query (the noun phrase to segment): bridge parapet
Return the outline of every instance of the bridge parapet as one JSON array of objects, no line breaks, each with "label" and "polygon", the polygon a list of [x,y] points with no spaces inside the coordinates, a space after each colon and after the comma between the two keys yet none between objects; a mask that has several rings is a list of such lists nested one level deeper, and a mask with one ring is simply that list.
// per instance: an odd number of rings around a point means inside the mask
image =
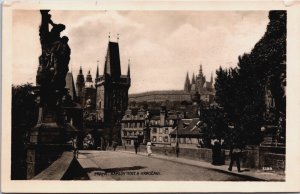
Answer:
[{"label": "bridge parapet", "polygon": [[63,178],[70,167],[74,158],[73,157],[73,153],[69,151],[70,152],[63,152],[63,153],[60,158],[59,158],[54,162],[47,168],[40,173],[34,177],[33,176],[32,180],[59,180],[63,179]]}]

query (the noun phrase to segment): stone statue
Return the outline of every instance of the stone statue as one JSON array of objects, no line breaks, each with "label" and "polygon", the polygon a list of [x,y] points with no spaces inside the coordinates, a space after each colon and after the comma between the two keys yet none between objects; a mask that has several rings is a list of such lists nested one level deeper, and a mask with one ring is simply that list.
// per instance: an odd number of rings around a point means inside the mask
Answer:
[{"label": "stone statue", "polygon": [[[50,10],[41,10],[40,12],[42,17],[42,21],[39,29],[40,41],[42,50],[42,54],[39,58],[39,65],[37,73],[36,82],[42,88],[46,90],[53,91],[60,91],[64,89],[66,84],[65,82],[65,78],[68,71],[68,66],[70,59],[71,50],[68,44],[68,37],[64,36],[60,38],[60,33],[65,29],[65,25],[61,24],[56,24],[51,20],[51,16],[49,13]],[[49,23],[53,27],[49,31]]]}]

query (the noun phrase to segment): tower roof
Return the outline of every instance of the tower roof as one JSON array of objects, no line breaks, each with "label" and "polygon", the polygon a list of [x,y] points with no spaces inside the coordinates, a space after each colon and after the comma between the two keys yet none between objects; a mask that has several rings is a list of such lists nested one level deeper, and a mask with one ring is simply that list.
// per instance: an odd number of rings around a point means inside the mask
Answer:
[{"label": "tower roof", "polygon": [[99,76],[99,61],[97,61],[97,65],[96,76],[96,80]]},{"label": "tower roof", "polygon": [[186,78],[184,86],[184,90],[186,91],[190,91],[191,87],[191,85],[188,73],[187,71]]},{"label": "tower roof", "polygon": [[195,76],[193,72],[192,80],[192,84],[195,84]]},{"label": "tower roof", "polygon": [[128,67],[127,76],[130,77],[130,58],[128,61]]},{"label": "tower roof", "polygon": [[202,65],[203,64],[200,64],[199,75],[200,76],[202,77],[203,76]]},{"label": "tower roof", "polygon": [[66,83],[66,88],[69,89],[69,93],[74,101],[75,97],[76,99],[76,93],[75,86],[73,78],[73,74],[70,72],[68,72],[65,79]]},{"label": "tower roof", "polygon": [[92,76],[90,72],[90,70],[89,70],[87,75],[86,78],[85,86],[88,87],[93,87],[93,83]]},{"label": "tower roof", "polygon": [[82,75],[83,74],[82,71],[82,66],[80,66],[79,74]]},{"label": "tower roof", "polygon": [[104,75],[109,75],[113,78],[120,78],[121,74],[120,59],[119,50],[119,46],[117,42],[110,42],[109,40],[107,51],[104,70]]},{"label": "tower roof", "polygon": [[82,67],[80,66],[79,74],[77,75],[76,84],[76,85],[80,85],[83,86],[85,81],[84,76],[82,72]]}]

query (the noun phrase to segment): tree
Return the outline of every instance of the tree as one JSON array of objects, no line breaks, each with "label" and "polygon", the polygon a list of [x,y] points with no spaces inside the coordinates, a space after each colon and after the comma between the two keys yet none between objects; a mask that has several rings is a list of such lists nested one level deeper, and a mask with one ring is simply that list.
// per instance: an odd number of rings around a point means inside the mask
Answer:
[{"label": "tree", "polygon": [[248,144],[258,144],[260,141],[260,127],[265,123],[263,114],[266,112],[265,98],[266,90],[266,86],[270,86],[271,93],[274,97],[275,101],[277,120],[279,120],[279,115],[283,116],[285,121],[285,113],[286,101],[285,97],[286,63],[286,11],[269,11],[269,17],[270,21],[267,27],[267,31],[257,44],[254,47],[250,53],[239,56],[237,68],[232,69],[222,69],[221,66],[217,72],[217,76],[215,84],[216,94],[216,102],[220,104],[226,114],[227,121],[234,123],[234,130],[239,139]]},{"label": "tree", "polygon": [[15,180],[22,179],[26,179],[26,144],[27,136],[31,128],[36,124],[38,116],[37,113],[38,113],[37,104],[35,100],[35,96],[33,92],[33,88],[31,84],[26,84],[19,86],[13,86],[12,89],[12,134],[11,138],[12,152],[11,159],[12,163],[11,170],[11,178]]}]

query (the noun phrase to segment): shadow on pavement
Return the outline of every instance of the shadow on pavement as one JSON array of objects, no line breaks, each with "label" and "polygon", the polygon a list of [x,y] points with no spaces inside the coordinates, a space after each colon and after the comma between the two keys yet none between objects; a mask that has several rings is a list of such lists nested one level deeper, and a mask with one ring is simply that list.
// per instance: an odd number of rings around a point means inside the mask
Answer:
[{"label": "shadow on pavement", "polygon": [[131,166],[133,167],[128,167],[112,168],[103,169],[101,168],[85,168],[84,170],[88,173],[94,171],[104,171],[105,173],[118,172],[123,171],[134,170],[138,170],[143,169],[148,167],[140,166]]}]

